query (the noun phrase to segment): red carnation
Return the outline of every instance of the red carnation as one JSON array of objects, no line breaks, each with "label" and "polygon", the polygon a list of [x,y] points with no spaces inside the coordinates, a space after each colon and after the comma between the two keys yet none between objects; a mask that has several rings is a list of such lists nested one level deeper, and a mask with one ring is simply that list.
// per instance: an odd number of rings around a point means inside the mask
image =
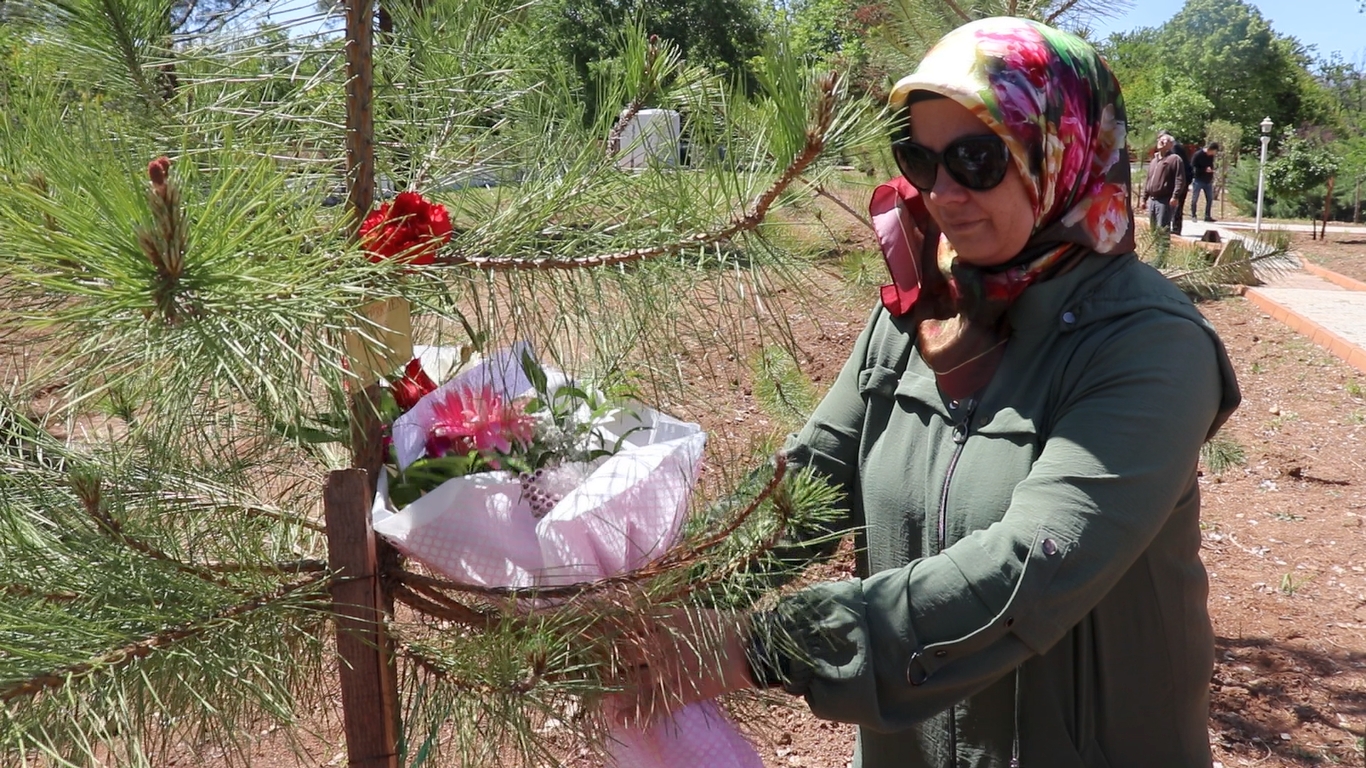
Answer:
[{"label": "red carnation", "polygon": [[435,390],[438,386],[427,376],[418,359],[412,359],[405,367],[403,376],[392,384],[390,388],[396,403],[402,411],[407,412],[425,395]]},{"label": "red carnation", "polygon": [[367,217],[360,228],[360,243],[372,262],[397,257],[407,263],[423,265],[434,263],[437,248],[451,240],[452,228],[446,208],[442,205],[430,202],[416,192],[406,191],[398,194],[392,203],[386,203]]}]

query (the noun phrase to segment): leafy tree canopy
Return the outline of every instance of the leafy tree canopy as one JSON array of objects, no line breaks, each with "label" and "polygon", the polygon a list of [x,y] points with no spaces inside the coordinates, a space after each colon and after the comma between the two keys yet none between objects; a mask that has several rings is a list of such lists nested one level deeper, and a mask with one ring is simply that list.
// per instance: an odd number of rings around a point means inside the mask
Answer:
[{"label": "leafy tree canopy", "polygon": [[[1196,90],[1211,105],[1199,122],[1191,121],[1193,129],[1210,118],[1227,120],[1244,128],[1244,137],[1258,135],[1257,123],[1269,116],[1276,125],[1329,124],[1333,122],[1332,99],[1309,72],[1313,62],[1308,50],[1296,39],[1276,33],[1256,7],[1242,0],[1188,0],[1182,10],[1161,26],[1111,36],[1104,49],[1123,86],[1132,116],[1156,115],[1178,103],[1203,107],[1203,102],[1194,102],[1185,91]],[[1179,138],[1200,139],[1199,130]]]},{"label": "leafy tree canopy", "polygon": [[1303,135],[1288,127],[1283,133],[1277,155],[1266,163],[1267,187],[1276,195],[1291,198],[1304,197],[1337,173],[1341,165],[1341,161],[1321,137],[1314,135]]},{"label": "leafy tree canopy", "polygon": [[594,63],[613,58],[620,53],[618,31],[639,20],[647,34],[656,35],[678,47],[689,64],[705,65],[715,70],[748,76],[750,60],[761,53],[764,34],[764,21],[758,6],[749,0],[683,0],[667,3],[654,3],[643,0],[550,0],[538,10],[548,15],[551,34],[586,83],[591,79],[590,71]]}]

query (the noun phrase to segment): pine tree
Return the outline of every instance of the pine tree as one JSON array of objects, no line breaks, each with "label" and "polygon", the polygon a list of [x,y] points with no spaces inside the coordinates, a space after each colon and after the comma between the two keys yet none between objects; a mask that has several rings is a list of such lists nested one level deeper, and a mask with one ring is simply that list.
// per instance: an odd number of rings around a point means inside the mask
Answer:
[{"label": "pine tree", "polygon": [[[833,156],[884,134],[885,126],[847,98],[840,77],[808,72],[777,48],[758,65],[760,94],[753,98],[630,27],[589,114],[582,84],[528,22],[520,2],[444,0],[390,7],[405,33],[375,38],[373,105],[378,196],[410,186],[448,206],[455,235],[430,268],[367,260],[353,239],[359,218],[346,161],[349,92],[343,43],[333,34],[305,29],[167,37],[168,0],[49,0],[0,27],[7,64],[0,91],[0,369],[7,386],[0,403],[0,763],[153,765],[186,741],[239,753],[243,735],[274,723],[291,729],[334,694],[337,662],[330,628],[336,618],[322,491],[328,471],[372,463],[375,444],[364,386],[344,364],[347,339],[380,335],[364,307],[391,298],[409,303],[421,341],[486,349],[524,338],[563,366],[609,379],[625,377],[662,404],[707,388],[706,368],[685,368],[675,353],[685,345],[745,350],[750,329],[760,345],[784,343],[783,323],[763,308],[775,290],[800,285],[800,260],[767,238],[765,217],[790,199],[796,178],[819,186]],[[611,631],[678,604],[748,599],[752,561],[769,557],[783,530],[816,519],[832,500],[811,482],[779,481],[781,464],[732,483],[675,554],[632,579],[555,594],[559,609],[526,612],[526,596],[503,590],[467,590],[386,562],[386,593],[400,602],[385,629],[398,659],[402,742],[410,763],[447,752],[468,766],[535,758],[553,747],[537,726],[554,716],[591,748],[602,732],[593,708],[612,666]],[[607,142],[627,110],[647,103],[688,113],[689,157],[625,172]]]}]

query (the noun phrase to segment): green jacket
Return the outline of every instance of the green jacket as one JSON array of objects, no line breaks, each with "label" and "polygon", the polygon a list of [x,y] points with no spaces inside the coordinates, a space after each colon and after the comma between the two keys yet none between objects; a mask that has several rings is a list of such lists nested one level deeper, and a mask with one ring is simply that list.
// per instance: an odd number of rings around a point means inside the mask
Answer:
[{"label": "green jacket", "polygon": [[835,384],[789,448],[792,463],[814,468],[846,491],[849,522],[860,529],[860,578],[817,585],[784,600],[769,618],[797,646],[780,652],[790,691],[804,695],[816,716],[861,725],[854,766],[911,768],[1021,765],[1027,768],[1209,768],[1208,687],[1213,665],[1213,636],[1206,606],[1208,582],[1200,557],[1198,451],[1240,400],[1232,368],[1216,334],[1187,298],[1152,268],[1129,256],[1087,259],[1069,274],[1029,288],[1008,312],[1012,333],[1003,362],[978,401],[947,401],[915,349],[913,327],[878,308]]}]

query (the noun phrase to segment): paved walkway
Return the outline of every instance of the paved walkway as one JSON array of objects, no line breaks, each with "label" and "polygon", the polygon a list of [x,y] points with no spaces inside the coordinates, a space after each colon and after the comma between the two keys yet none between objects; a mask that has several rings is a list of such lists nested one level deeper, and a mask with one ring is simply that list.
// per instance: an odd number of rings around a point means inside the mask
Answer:
[{"label": "paved walkway", "polygon": [[[1247,289],[1245,296],[1262,310],[1366,374],[1366,284],[1297,259],[1298,269],[1260,274],[1266,285]],[[1199,238],[1207,228],[1217,229],[1222,241],[1241,236],[1228,225],[1186,222],[1184,234]],[[1360,227],[1341,227],[1346,232],[1366,231]],[[1235,222],[1234,226],[1243,231],[1243,226]],[[1330,225],[1329,232],[1338,230]]]},{"label": "paved walkway", "polygon": [[[1208,227],[1236,230],[1240,232],[1251,232],[1255,230],[1255,222],[1232,221],[1210,224],[1203,222],[1195,222],[1188,218],[1183,225],[1183,232],[1188,228],[1198,236]],[[1296,223],[1272,223],[1264,220],[1262,225],[1263,231],[1274,230],[1281,230],[1302,233],[1311,233],[1313,225]],[[1340,224],[1329,224],[1326,228],[1326,232],[1343,234],[1354,233],[1366,234],[1366,225]]]}]

